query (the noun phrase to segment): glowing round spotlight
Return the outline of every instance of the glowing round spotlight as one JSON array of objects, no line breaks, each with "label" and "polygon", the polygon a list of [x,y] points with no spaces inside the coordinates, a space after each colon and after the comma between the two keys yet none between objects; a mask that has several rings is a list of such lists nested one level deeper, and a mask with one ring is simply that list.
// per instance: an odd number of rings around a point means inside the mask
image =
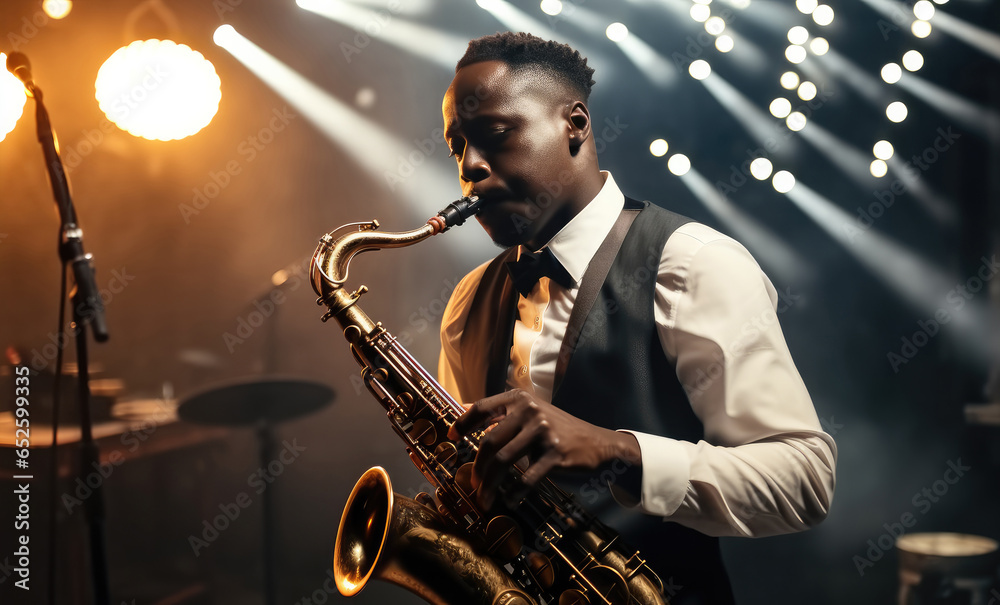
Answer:
[{"label": "glowing round spotlight", "polygon": [[682,176],[688,172],[691,167],[691,163],[688,157],[682,154],[675,154],[668,159],[667,166],[669,171],[676,176]]},{"label": "glowing round spotlight", "polygon": [[650,143],[649,149],[651,154],[656,157],[661,157],[665,155],[669,149],[669,145],[667,141],[661,138],[655,140]]},{"label": "glowing round spotlight", "polygon": [[271,279],[272,285],[276,287],[280,286],[286,282],[290,276],[289,270],[281,269],[272,274]]},{"label": "glowing round spotlight", "polygon": [[887,118],[894,123],[899,123],[905,120],[908,114],[907,106],[901,102],[898,101],[891,103],[887,106],[886,111]]},{"label": "glowing round spotlight", "polygon": [[797,8],[801,13],[806,14],[810,14],[817,8],[818,4],[818,0],[796,0],[795,4]]},{"label": "glowing round spotlight", "polygon": [[698,59],[690,64],[689,68],[689,72],[692,77],[697,80],[705,80],[711,73],[711,69],[710,65],[707,61]]},{"label": "glowing round spotlight", "polygon": [[563,5],[560,0],[542,0],[540,4],[541,10],[546,14],[553,16],[559,15],[562,11]]},{"label": "glowing round spotlight", "polygon": [[770,103],[769,108],[770,113],[777,118],[782,119],[787,117],[791,111],[791,102],[784,98],[776,98]]},{"label": "glowing round spotlight", "polygon": [[887,175],[888,169],[886,162],[880,159],[876,159],[871,162],[870,167],[870,171],[872,175],[877,178],[881,178]]},{"label": "glowing round spotlight", "polygon": [[[24,86],[17,78],[5,69],[0,72],[0,142],[4,139],[8,133],[14,129],[23,112],[27,99]],[[7,56],[0,52],[0,66],[5,65]]]},{"label": "glowing round spotlight", "polygon": [[803,62],[807,55],[806,49],[802,46],[796,45],[791,45],[786,48],[785,55],[788,61],[794,64],[798,64]]},{"label": "glowing round spotlight", "polygon": [[933,4],[928,0],[920,0],[913,5],[913,12],[917,19],[921,20],[928,21],[934,16],[935,8]]},{"label": "glowing round spotlight", "polygon": [[714,15],[705,21],[704,26],[707,32],[712,35],[718,36],[726,29],[726,23],[722,18]]},{"label": "glowing round spotlight", "polygon": [[733,38],[726,34],[724,34],[717,37],[715,44],[717,50],[723,53],[727,53],[731,51],[734,47],[735,43]]},{"label": "glowing round spotlight", "polygon": [[918,38],[927,38],[931,33],[932,27],[929,21],[915,20],[911,26],[911,31],[914,36]]},{"label": "glowing round spotlight", "polygon": [[779,80],[782,87],[788,90],[792,90],[797,88],[800,82],[798,74],[792,71],[789,71],[782,74]]},{"label": "glowing round spotlight", "polygon": [[795,186],[795,178],[790,172],[782,170],[774,174],[772,180],[772,184],[776,191],[780,193],[787,193]]},{"label": "glowing round spotlight", "polygon": [[794,26],[788,30],[787,37],[790,43],[797,45],[803,45],[809,38],[809,32],[804,26]]},{"label": "glowing round spotlight", "polygon": [[947,0],[934,0],[935,3],[941,5],[945,4],[949,1]]},{"label": "glowing round spotlight", "polygon": [[820,56],[825,55],[829,50],[830,46],[828,41],[824,38],[820,37],[816,37],[810,41],[809,46],[810,49],[815,55]]},{"label": "glowing round spotlight", "polygon": [[805,80],[798,88],[797,93],[800,99],[807,101],[812,100],[817,95],[817,88],[815,84]]},{"label": "glowing round spotlight", "polygon": [[208,125],[218,110],[221,97],[220,80],[212,64],[200,53],[187,46],[170,41],[147,40],[133,42],[112,54],[100,68],[95,82],[96,96],[100,107],[112,122],[135,136],[153,140],[174,140],[192,135]]},{"label": "glowing round spotlight", "polygon": [[807,120],[804,114],[800,112],[791,112],[786,119],[786,124],[789,129],[796,132],[801,131],[806,126]]},{"label": "glowing round spotlight", "polygon": [[820,26],[826,26],[832,23],[835,15],[833,9],[828,5],[819,5],[812,13],[813,20]]},{"label": "glowing round spotlight", "polygon": [[369,87],[363,87],[357,91],[355,98],[355,104],[362,109],[369,109],[373,107],[377,99],[377,96],[375,90]]},{"label": "glowing round spotlight", "polygon": [[626,26],[618,21],[609,25],[606,30],[606,35],[611,41],[620,42],[626,39],[628,35],[628,30]]},{"label": "glowing round spotlight", "polygon": [[757,158],[751,162],[750,167],[751,175],[758,180],[762,181],[769,178],[773,169],[772,163],[766,158]]},{"label": "glowing round spotlight", "polygon": [[873,154],[877,159],[884,160],[890,159],[894,153],[894,149],[891,143],[885,140],[880,140],[873,145]]},{"label": "glowing round spotlight", "polygon": [[887,63],[881,70],[881,77],[886,83],[893,84],[899,81],[902,75],[902,71],[899,65],[895,63]]},{"label": "glowing round spotlight", "polygon": [[72,9],[73,3],[71,0],[44,0],[42,4],[43,11],[50,17],[57,20],[66,17]]},{"label": "glowing round spotlight", "polygon": [[910,50],[903,55],[902,60],[903,67],[909,71],[914,72],[919,70],[924,65],[924,60],[921,54],[915,50]]},{"label": "glowing round spotlight", "polygon": [[224,24],[216,29],[213,35],[213,41],[219,46],[223,47],[239,39],[241,37],[232,25]]},{"label": "glowing round spotlight", "polygon": [[709,6],[702,4],[693,4],[690,10],[690,15],[693,20],[697,22],[705,22],[711,17],[711,10]]}]

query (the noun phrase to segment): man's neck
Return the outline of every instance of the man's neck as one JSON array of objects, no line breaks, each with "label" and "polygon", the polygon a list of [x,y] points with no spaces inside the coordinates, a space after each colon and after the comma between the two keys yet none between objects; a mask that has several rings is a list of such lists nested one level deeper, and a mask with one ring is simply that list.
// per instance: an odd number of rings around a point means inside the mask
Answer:
[{"label": "man's neck", "polygon": [[537,251],[551,240],[554,236],[595,199],[605,185],[605,175],[596,169],[575,180],[579,184],[573,193],[562,205],[560,211],[555,214],[549,222],[535,237],[524,244],[529,250]]}]

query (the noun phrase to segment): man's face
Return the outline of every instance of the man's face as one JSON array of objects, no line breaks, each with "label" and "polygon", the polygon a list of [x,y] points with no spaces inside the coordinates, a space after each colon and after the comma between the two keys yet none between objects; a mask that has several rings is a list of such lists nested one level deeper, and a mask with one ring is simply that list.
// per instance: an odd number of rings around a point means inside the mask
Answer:
[{"label": "man's face", "polygon": [[503,247],[526,243],[535,248],[545,244],[555,224],[565,212],[567,186],[571,173],[571,141],[572,123],[568,120],[570,105],[563,87],[539,75],[528,72],[513,74],[504,62],[491,61],[472,64],[459,70],[444,97],[443,108],[445,139],[457,160],[463,195],[479,195],[484,201],[477,218],[494,242]]}]

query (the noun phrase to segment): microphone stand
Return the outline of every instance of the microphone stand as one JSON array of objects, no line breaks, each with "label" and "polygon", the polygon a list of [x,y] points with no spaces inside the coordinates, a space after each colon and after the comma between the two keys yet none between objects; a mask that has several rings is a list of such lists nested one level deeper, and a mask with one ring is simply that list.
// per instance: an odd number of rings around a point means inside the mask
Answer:
[{"label": "microphone stand", "polygon": [[[103,304],[96,285],[92,256],[84,252],[81,229],[77,226],[77,219],[63,165],[57,151],[48,114],[43,103],[42,91],[34,85],[28,89],[35,100],[36,108],[37,136],[42,148],[55,200],[61,218],[60,239],[58,249],[64,272],[67,264],[72,266],[75,282],[72,298],[72,308],[78,367],[78,391],[81,425],[81,452],[78,476],[82,478],[88,470],[99,466],[99,450],[93,440],[91,416],[87,339],[87,326],[91,328],[96,342],[108,341],[108,333]],[[96,605],[109,605],[110,601],[105,536],[105,514],[102,486],[98,485],[84,503],[85,516],[88,521],[93,590]],[[57,445],[52,443],[52,457],[56,459]]]}]

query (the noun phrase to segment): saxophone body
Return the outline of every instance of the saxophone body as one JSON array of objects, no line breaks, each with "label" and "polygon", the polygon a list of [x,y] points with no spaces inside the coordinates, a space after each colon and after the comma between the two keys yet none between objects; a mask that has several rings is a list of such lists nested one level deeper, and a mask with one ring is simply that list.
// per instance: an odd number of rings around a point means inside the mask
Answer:
[{"label": "saxophone body", "polygon": [[322,237],[311,262],[310,276],[320,304],[329,308],[322,320],[336,319],[341,326],[369,390],[382,405],[394,432],[401,438],[413,463],[434,487],[434,494],[420,493],[413,500],[393,492],[388,474],[380,466],[363,473],[349,497],[340,521],[333,562],[335,583],[343,596],[354,596],[373,578],[401,585],[433,605],[666,605],[662,582],[635,550],[624,547],[616,533],[583,510],[570,496],[547,479],[511,508],[500,501],[486,512],[477,508],[471,470],[482,431],[451,442],[447,431],[464,410],[380,323],[372,321],[356,304],[367,289],[364,285],[350,293],[345,288],[350,260],[360,252],[412,245],[463,222],[478,210],[477,198],[462,198],[445,208],[422,227],[408,232],[378,232],[378,222],[346,225]]}]

